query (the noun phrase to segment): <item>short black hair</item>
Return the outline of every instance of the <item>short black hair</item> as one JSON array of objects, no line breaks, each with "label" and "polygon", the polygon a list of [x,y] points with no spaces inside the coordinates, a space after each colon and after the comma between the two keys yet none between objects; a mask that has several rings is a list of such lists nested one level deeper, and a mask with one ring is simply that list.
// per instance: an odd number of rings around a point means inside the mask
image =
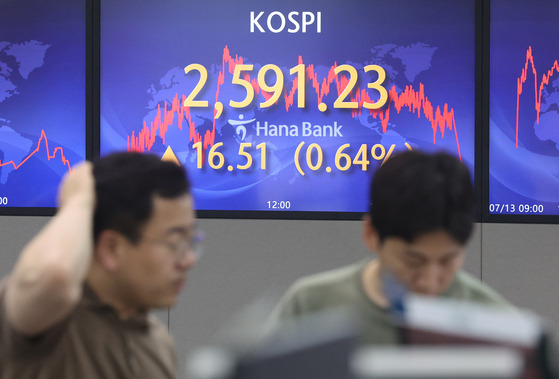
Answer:
[{"label": "short black hair", "polygon": [[475,198],[469,169],[457,158],[445,152],[430,153],[415,150],[398,153],[389,159],[378,169],[373,177],[370,190],[370,209],[369,213],[373,227],[377,230],[381,242],[388,237],[399,237],[411,243],[422,234],[442,230],[447,231],[459,244],[465,244],[471,235],[475,218]]},{"label": "short black hair", "polygon": [[95,181],[96,199],[96,207],[94,217],[94,240],[96,241],[102,230],[111,229],[120,232],[132,242],[137,243],[140,238],[142,225],[152,216],[153,200],[154,195],[169,199],[176,198],[190,193],[190,183],[185,169],[170,161],[163,161],[155,155],[135,152],[119,152],[105,156],[94,164],[93,173]]}]

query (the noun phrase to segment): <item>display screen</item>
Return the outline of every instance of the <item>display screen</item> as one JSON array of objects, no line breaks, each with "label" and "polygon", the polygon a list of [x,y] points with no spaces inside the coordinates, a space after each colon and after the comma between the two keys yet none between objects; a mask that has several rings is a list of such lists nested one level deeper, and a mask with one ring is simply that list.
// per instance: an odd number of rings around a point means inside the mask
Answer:
[{"label": "display screen", "polygon": [[559,2],[552,0],[492,0],[490,10],[490,93],[488,210],[488,215],[521,215],[526,216],[559,215],[559,65],[556,61],[559,57]]},{"label": "display screen", "polygon": [[424,0],[280,1],[171,0],[163,2],[112,1],[100,0],[101,109],[100,155],[119,150],[149,152],[175,160],[188,169],[198,210],[210,211],[362,213],[368,206],[368,189],[372,173],[391,155],[405,149],[443,150],[458,156],[473,172],[475,157],[475,1]]},{"label": "display screen", "polygon": [[80,161],[85,159],[86,149],[85,111],[86,85],[86,1],[52,0],[34,1],[30,0],[0,1],[0,214],[23,213],[32,213],[40,208],[49,208],[54,211],[58,184],[64,174]]}]

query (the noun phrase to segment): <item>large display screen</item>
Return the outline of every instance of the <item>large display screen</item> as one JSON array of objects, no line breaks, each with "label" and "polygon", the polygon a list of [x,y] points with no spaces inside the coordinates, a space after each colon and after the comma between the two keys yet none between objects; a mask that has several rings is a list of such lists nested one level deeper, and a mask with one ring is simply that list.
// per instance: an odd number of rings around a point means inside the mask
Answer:
[{"label": "large display screen", "polygon": [[222,0],[114,1],[100,0],[101,117],[100,144],[101,156],[120,149],[149,152],[175,160],[188,169],[198,211],[288,212],[358,214],[366,210],[370,176],[389,156],[404,149],[445,150],[461,158],[474,173],[475,147],[475,1],[423,0],[340,0],[228,1]]},{"label": "large display screen", "polygon": [[488,199],[487,210],[488,215],[507,215],[502,220],[514,218],[525,221],[540,216],[559,215],[559,65],[557,61],[559,57],[559,2],[552,0],[492,0],[490,5],[490,78],[489,164]]},{"label": "large display screen", "polygon": [[80,161],[85,159],[86,151],[86,101],[86,8],[85,1],[67,0],[17,0],[19,1],[0,1],[0,214],[37,213],[50,209],[52,213],[56,204],[57,188],[62,176]]}]

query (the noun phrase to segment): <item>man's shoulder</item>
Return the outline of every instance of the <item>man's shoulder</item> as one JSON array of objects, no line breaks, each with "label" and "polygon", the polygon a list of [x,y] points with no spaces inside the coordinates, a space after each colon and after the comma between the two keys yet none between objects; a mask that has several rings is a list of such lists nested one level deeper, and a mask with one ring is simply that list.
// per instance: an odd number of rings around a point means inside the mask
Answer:
[{"label": "man's shoulder", "polygon": [[361,271],[366,262],[361,262],[311,275],[297,280],[289,289],[282,300],[282,304],[293,313],[308,312],[317,311],[332,307],[345,306],[358,300],[361,295],[360,284]]},{"label": "man's shoulder", "polygon": [[366,262],[361,262],[303,277],[292,284],[272,313],[265,327],[268,333],[284,329],[300,318],[306,316],[329,310],[346,308],[359,302],[362,291],[360,289],[360,274]]},{"label": "man's shoulder", "polygon": [[490,305],[501,307],[509,308],[513,307],[505,298],[487,284],[476,277],[464,271],[459,271],[456,275],[455,279],[451,286],[445,295],[452,298]]},{"label": "man's shoulder", "polygon": [[365,264],[361,262],[334,269],[325,271],[307,276],[299,279],[292,285],[292,291],[330,291],[336,288],[342,287],[345,285],[353,285],[360,273]]}]

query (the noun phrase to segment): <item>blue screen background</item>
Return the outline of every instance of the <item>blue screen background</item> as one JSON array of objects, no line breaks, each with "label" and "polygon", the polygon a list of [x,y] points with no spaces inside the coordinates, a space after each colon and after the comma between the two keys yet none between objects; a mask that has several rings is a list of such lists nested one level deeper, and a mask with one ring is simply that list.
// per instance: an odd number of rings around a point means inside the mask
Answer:
[{"label": "blue screen background", "polygon": [[[198,1],[134,2],[101,1],[101,154],[132,148],[131,137],[138,137],[145,124],[144,135],[151,136],[153,141],[135,140],[134,148],[162,155],[170,147],[181,164],[186,166],[193,183],[197,210],[272,210],[275,202],[292,211],[363,212],[367,207],[367,194],[370,177],[392,148],[391,154],[404,149],[444,150],[460,156],[473,172],[475,156],[475,22],[474,1],[421,0],[371,1],[252,1],[234,2],[218,0]],[[318,97],[309,79],[306,83],[305,109],[292,106],[286,111],[285,90],[275,106],[263,109],[258,105],[265,100],[259,92],[249,106],[240,109],[229,106],[229,100],[242,101],[247,91],[233,83],[225,52],[254,67],[249,79],[256,80],[258,71],[267,64],[274,64],[282,70],[287,91],[292,88],[295,76],[288,72],[302,60],[306,67],[312,65],[318,82],[325,80],[331,67],[348,64],[359,72],[358,87],[367,91],[372,99],[378,99],[377,92],[366,87],[376,79],[374,73],[364,73],[366,65],[380,65],[386,72],[385,88],[393,91],[387,106],[381,109],[385,122],[367,110],[335,109],[333,105],[338,93],[334,82],[322,100],[329,108],[323,113],[318,108]],[[196,72],[185,75],[184,68],[194,63],[204,66],[208,75],[204,88],[195,99],[208,100],[208,108],[190,108],[190,118],[184,115],[179,129],[179,111],[171,111],[172,105],[191,93],[201,76]],[[289,33],[290,24],[287,15],[292,11],[321,13],[321,32],[317,33],[317,24],[310,25],[305,33]],[[362,144],[368,145],[366,170],[358,163],[345,170],[336,169],[336,153],[343,144],[350,144],[343,152],[355,159]],[[339,135],[332,136],[302,136],[302,124],[341,126]],[[262,130],[264,124],[296,126],[299,136],[264,136]],[[288,23],[282,32],[272,33],[266,25],[268,14],[281,11]],[[434,131],[423,105],[448,116],[444,136],[439,127]],[[214,135],[204,151],[204,163],[200,169],[193,136],[203,136],[207,133]],[[208,151],[217,143],[224,143],[217,151],[224,155],[224,165],[218,170],[208,165]],[[236,169],[248,161],[239,153],[240,143],[251,143],[252,167],[246,170]],[[266,33],[250,30],[250,11],[263,14],[259,20]],[[413,92],[416,98],[398,111],[392,100]],[[152,123],[163,118],[165,104],[169,116],[175,117],[166,124],[166,131]],[[214,122],[213,111],[219,89],[218,101],[224,105],[223,113]],[[266,170],[259,168],[263,158],[256,146],[266,143]],[[295,163],[295,152],[302,141],[300,171]],[[271,28],[280,28],[280,16],[271,18]],[[318,148],[322,153],[322,164],[313,171],[308,164],[318,165]],[[237,123],[246,121],[246,133],[239,132]],[[310,155],[307,163],[306,153],[311,144],[316,144]],[[218,84],[218,74],[224,71],[224,84]],[[424,93],[426,101],[419,100],[419,91]],[[275,75],[269,73],[267,78],[271,84]],[[370,152],[375,145],[376,160]],[[188,122],[192,122],[194,133],[189,129]]]},{"label": "blue screen background", "polygon": [[55,207],[57,188],[62,177],[72,166],[85,158],[85,1],[51,0],[34,1],[28,0],[0,1],[0,204],[0,212],[9,207]]},{"label": "blue screen background", "polygon": [[[559,2],[548,0],[534,2],[525,0],[491,0],[490,106],[489,197],[489,213],[559,215],[559,75],[554,65],[559,57]],[[542,102],[537,122],[536,102]],[[518,82],[521,78],[525,69],[525,82],[519,87]],[[549,78],[549,83],[544,83],[540,93],[540,86],[545,76]],[[517,110],[518,114],[518,133],[517,128]]]}]

